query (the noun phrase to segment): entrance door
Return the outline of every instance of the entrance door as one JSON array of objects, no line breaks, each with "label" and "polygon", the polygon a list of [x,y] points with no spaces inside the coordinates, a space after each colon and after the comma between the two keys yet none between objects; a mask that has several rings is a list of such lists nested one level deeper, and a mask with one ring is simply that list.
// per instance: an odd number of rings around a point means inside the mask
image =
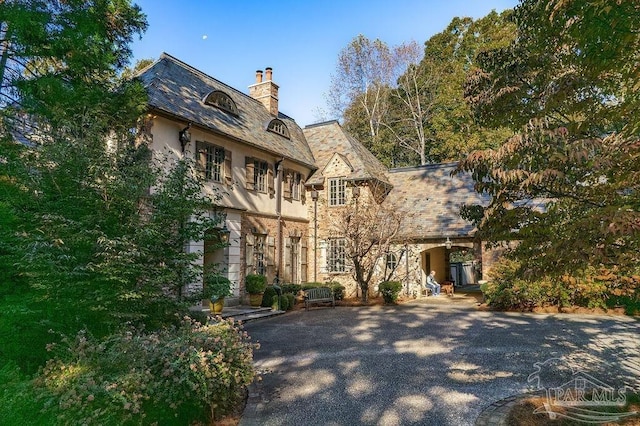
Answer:
[{"label": "entrance door", "polygon": [[456,287],[462,285],[462,284],[459,278],[459,264],[450,264],[450,272],[451,280],[453,280]]}]

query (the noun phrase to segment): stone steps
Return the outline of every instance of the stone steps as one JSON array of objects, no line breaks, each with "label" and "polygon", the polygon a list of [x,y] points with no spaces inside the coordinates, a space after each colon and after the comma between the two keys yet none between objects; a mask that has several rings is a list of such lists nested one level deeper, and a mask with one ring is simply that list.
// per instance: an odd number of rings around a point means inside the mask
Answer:
[{"label": "stone steps", "polygon": [[[248,306],[238,305],[230,307],[225,306],[221,314],[222,318],[231,318],[235,321],[247,322],[255,320],[274,316],[284,314],[286,311],[278,310],[273,310],[267,307],[261,307],[255,308]],[[204,309],[202,310],[210,315],[209,309]]]}]

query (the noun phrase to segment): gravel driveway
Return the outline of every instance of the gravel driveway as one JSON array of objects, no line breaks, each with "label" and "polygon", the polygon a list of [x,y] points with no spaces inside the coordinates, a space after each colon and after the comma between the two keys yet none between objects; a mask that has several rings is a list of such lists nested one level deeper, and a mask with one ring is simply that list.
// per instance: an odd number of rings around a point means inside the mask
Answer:
[{"label": "gravel driveway", "polygon": [[528,376],[536,371],[534,364],[557,358],[616,388],[625,385],[633,392],[640,390],[640,320],[626,317],[561,314],[527,314],[478,311],[474,306],[441,306],[417,301],[399,306],[316,308],[309,311],[294,311],[278,317],[246,324],[245,329],[262,347],[255,352],[255,361],[263,379],[254,388],[240,425],[473,425],[481,411],[497,400],[536,389],[536,382],[528,382]]}]

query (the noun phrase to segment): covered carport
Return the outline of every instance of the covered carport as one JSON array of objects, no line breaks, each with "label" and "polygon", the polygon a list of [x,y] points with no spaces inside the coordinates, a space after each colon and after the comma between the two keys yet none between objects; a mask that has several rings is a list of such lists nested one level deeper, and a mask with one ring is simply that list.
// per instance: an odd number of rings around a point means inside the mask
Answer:
[{"label": "covered carport", "polygon": [[407,258],[405,278],[407,291],[418,291],[424,288],[427,276],[431,270],[435,270],[438,281],[453,281],[457,285],[475,284],[482,277],[483,259],[482,241],[476,237],[476,229],[473,223],[461,217],[460,213],[462,206],[474,204],[487,205],[489,198],[475,192],[473,178],[467,173],[453,174],[458,163],[447,163],[389,170],[389,179],[393,187],[384,203],[391,203],[401,213],[403,220],[401,230],[397,238],[397,244],[406,247],[410,254]]}]

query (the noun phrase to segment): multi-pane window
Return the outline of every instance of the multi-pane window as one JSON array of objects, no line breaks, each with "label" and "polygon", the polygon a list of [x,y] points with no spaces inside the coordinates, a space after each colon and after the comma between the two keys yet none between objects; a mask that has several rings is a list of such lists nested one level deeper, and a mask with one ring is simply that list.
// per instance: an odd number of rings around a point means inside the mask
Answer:
[{"label": "multi-pane window", "polygon": [[225,159],[225,149],[211,145],[208,145],[204,148],[205,152],[205,178],[208,180],[212,180],[216,182],[222,182]]},{"label": "multi-pane window", "polygon": [[340,206],[345,205],[346,201],[346,181],[342,178],[333,178],[329,180],[329,206]]},{"label": "multi-pane window", "polygon": [[290,137],[288,129],[284,122],[278,119],[274,119],[268,124],[267,129],[272,132],[276,133],[284,137],[288,138]]},{"label": "multi-pane window", "polygon": [[266,161],[254,160],[254,189],[261,192],[266,192],[267,186],[268,165]]},{"label": "multi-pane window", "polygon": [[255,273],[265,275],[267,270],[266,253],[266,235],[255,235],[255,243],[253,253],[254,257]]},{"label": "multi-pane window", "polygon": [[291,196],[294,200],[298,200],[300,199],[301,187],[301,174],[296,172],[292,172],[289,182],[290,188],[290,192]]},{"label": "multi-pane window", "polygon": [[238,116],[238,110],[236,105],[229,95],[223,92],[219,91],[214,91],[209,93],[205,99],[205,104],[214,106],[231,113]]},{"label": "multi-pane window", "polygon": [[394,270],[397,266],[397,256],[393,253],[388,253],[386,256],[386,268],[389,270]]},{"label": "multi-pane window", "polygon": [[342,273],[346,271],[346,240],[343,238],[337,238],[328,240],[327,264],[327,268],[329,272]]}]

